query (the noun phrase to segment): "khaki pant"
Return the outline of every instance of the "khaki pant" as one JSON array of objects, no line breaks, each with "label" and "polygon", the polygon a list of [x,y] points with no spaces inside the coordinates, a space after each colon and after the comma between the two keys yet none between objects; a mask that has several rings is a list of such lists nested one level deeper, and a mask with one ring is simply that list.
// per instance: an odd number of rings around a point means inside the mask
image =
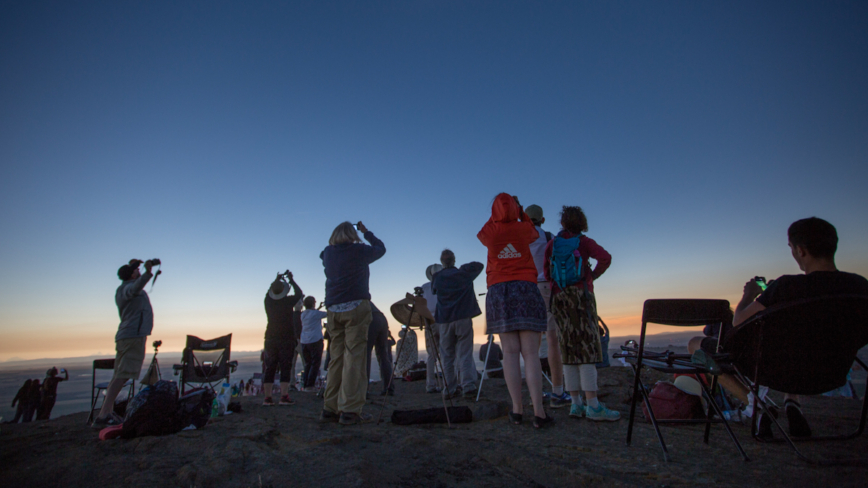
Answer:
[{"label": "khaki pant", "polygon": [[333,413],[361,413],[366,400],[367,382],[367,342],[368,330],[372,317],[370,301],[364,299],[356,308],[347,312],[328,312],[328,320],[327,329],[330,336],[329,348],[330,360],[328,371],[327,384],[324,395],[324,409]]}]

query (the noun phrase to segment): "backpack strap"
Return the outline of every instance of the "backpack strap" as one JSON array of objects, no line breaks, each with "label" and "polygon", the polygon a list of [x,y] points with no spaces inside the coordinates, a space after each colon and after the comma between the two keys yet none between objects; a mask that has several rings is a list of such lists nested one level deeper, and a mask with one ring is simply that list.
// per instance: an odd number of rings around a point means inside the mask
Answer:
[{"label": "backpack strap", "polygon": [[544,231],[544,233],[546,237],[546,242],[552,241],[553,237],[552,233],[548,231]]}]

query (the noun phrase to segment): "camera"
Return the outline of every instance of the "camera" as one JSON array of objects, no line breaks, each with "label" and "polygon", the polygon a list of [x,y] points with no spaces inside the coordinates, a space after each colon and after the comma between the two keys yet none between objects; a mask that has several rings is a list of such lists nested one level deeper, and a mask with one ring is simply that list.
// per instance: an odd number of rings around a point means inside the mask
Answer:
[{"label": "camera", "polygon": [[162,341],[160,340],[156,340],[158,341],[154,341],[152,344],[153,347],[156,348],[160,347],[162,345]]},{"label": "camera", "polygon": [[414,288],[414,294],[418,297],[424,296],[423,295],[424,292],[422,287],[418,287],[418,286]]},{"label": "camera", "polygon": [[156,266],[161,265],[161,263],[160,259],[156,258],[152,259],[151,260],[152,265]]},{"label": "camera", "polygon": [[753,280],[764,292],[767,288],[767,285],[765,277],[755,276]]}]

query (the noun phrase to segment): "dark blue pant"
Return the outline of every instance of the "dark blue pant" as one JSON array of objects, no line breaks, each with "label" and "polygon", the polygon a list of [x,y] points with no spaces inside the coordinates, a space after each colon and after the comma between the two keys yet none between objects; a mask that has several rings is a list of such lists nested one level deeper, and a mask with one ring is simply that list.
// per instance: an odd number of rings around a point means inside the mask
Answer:
[{"label": "dark blue pant", "polygon": [[320,364],[322,360],[323,347],[324,341],[320,339],[318,342],[307,344],[302,344],[302,355],[305,368],[302,375],[303,386],[307,388],[314,387],[319,374]]},{"label": "dark blue pant", "polygon": [[[376,311],[372,311],[372,320],[368,330],[367,353],[367,376],[370,381],[371,365],[371,356],[372,350],[376,349],[376,353],[383,382],[384,392],[392,376],[392,367],[388,352],[389,348],[388,343],[388,324],[385,316],[380,312]],[[393,383],[387,388],[394,392],[394,384]]]}]

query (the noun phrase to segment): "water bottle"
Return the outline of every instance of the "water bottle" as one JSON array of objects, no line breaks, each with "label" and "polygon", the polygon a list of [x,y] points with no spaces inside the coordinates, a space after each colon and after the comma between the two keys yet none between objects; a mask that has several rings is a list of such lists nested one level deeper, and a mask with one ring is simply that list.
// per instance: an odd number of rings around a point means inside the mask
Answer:
[{"label": "water bottle", "polygon": [[212,401],[211,418],[215,418],[218,417],[219,410],[218,409],[218,402],[216,398]]},{"label": "water bottle", "polygon": [[741,423],[741,414],[739,410],[726,410],[722,412],[725,419],[732,422]]}]

